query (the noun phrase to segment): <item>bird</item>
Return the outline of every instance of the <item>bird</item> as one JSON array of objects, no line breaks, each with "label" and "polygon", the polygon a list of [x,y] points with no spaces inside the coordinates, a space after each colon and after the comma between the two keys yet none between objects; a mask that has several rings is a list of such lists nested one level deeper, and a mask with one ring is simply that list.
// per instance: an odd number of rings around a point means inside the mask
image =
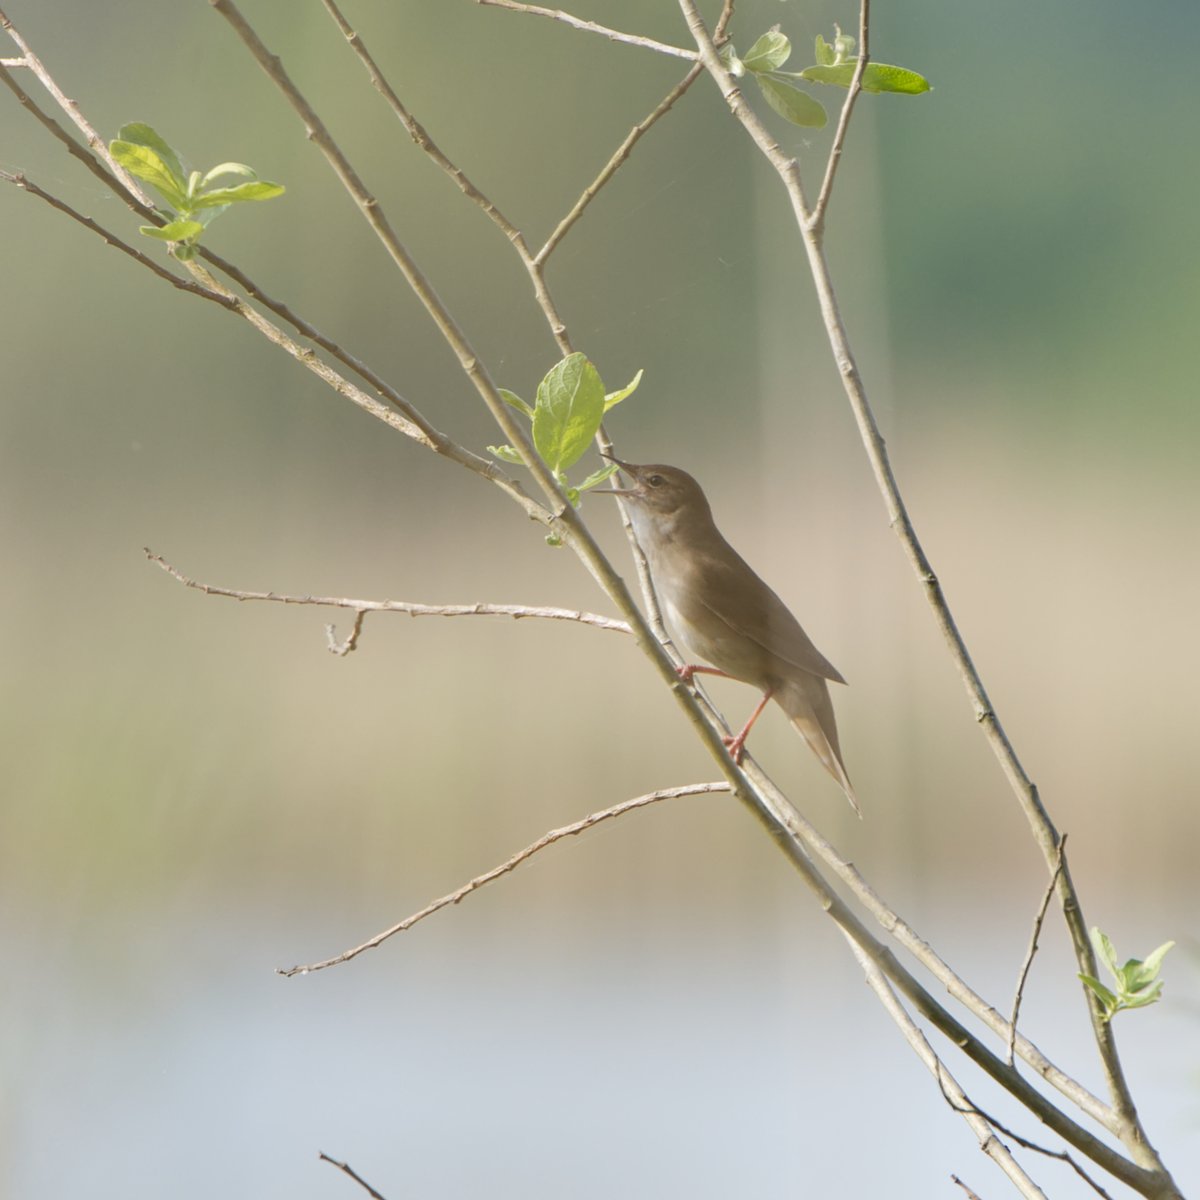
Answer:
[{"label": "bird", "polygon": [[697,673],[727,677],[753,685],[763,693],[741,731],[723,739],[733,759],[740,764],[749,732],[769,701],[776,701],[830,775],[838,782],[855,812],[862,817],[855,792],[843,763],[828,681],[845,685],[845,679],[819,651],[785,604],[727,541],[716,526],[708,499],[695,479],[683,469],[663,464],[636,465],[605,455],[631,480],[631,486],[602,489],[608,494],[624,497],[637,540],[645,555],[655,591],[668,623],[689,655],[704,661],[678,667],[679,678],[689,684]]}]

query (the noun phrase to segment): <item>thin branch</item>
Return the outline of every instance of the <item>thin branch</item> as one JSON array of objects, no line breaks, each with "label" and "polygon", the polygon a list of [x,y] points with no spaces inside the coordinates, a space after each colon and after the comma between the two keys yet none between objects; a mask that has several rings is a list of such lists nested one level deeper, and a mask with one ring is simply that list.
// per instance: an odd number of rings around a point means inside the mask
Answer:
[{"label": "thin branch", "polygon": [[291,79],[278,56],[271,53],[232,0],[209,0],[210,5],[220,13],[305,125],[309,139],[316,144],[458,360],[460,366],[508,440],[517,450],[548,500],[560,510],[555,515],[577,553],[586,544],[583,559],[596,576],[604,557],[579,521],[552,472],[534,450],[524,427],[518,423],[500,396],[497,387],[465,333],[393,229],[391,223],[315,110]]},{"label": "thin branch", "polygon": [[326,596],[298,595],[231,589],[195,580],[185,575],[164,558],[148,548],[143,548],[147,558],[182,584],[207,594],[231,598],[241,601],[265,601],[285,604],[352,609],[357,615],[372,612],[395,612],[417,617],[501,616],[516,619],[532,618],[565,621],[592,626],[603,630],[628,634],[633,633],[628,623],[596,613],[559,607],[480,603],[452,605],[436,605],[387,600],[369,600]]},{"label": "thin branch", "polygon": [[[901,1003],[880,969],[853,940],[847,939],[865,975],[868,984],[914,1051],[934,1077],[947,1100],[960,1099],[965,1106],[969,1103],[957,1082],[941,1061]],[[967,1107],[952,1104],[972,1129],[979,1141],[981,1150],[995,1162],[1026,1200],[1046,1200],[1045,1194],[1015,1160],[1006,1146],[996,1138],[986,1118]]]},{"label": "thin branch", "polygon": [[395,935],[404,932],[445,907],[457,904],[473,892],[511,872],[534,855],[558,841],[580,834],[605,821],[667,799],[715,793],[729,793],[732,789],[727,782],[720,781],[665,789],[640,796],[592,814],[567,826],[552,830],[498,866],[474,878],[454,891],[432,902],[422,909],[363,943],[332,958],[307,965],[277,970],[278,974],[289,977],[308,973],[344,963],[367,950],[375,948]]},{"label": "thin branch", "polygon": [[[1000,723],[940,585],[907,512],[874,412],[869,402],[838,306],[819,231],[812,227],[796,159],[786,156],[742,96],[720,57],[692,0],[678,0],[705,66],[743,127],[779,174],[787,192],[804,243],[830,345],[889,519],[920,581],[984,733],[1022,809],[1050,870],[1055,866],[1059,834]],[[1112,1027],[1103,1021],[1098,1003],[1089,993],[1086,1001],[1098,1050],[1118,1124],[1117,1132],[1141,1165],[1161,1177],[1171,1178],[1141,1125],[1116,1048]],[[1058,878],[1058,894],[1081,973],[1095,975],[1095,961],[1078,895],[1065,865]]]},{"label": "thin branch", "polygon": [[320,1151],[319,1160],[327,1162],[341,1171],[363,1188],[373,1200],[387,1200],[384,1196],[375,1189],[351,1168],[348,1163],[336,1160]]},{"label": "thin branch", "polygon": [[[1007,1045],[1010,1035],[1009,1024],[1002,1015],[967,984],[902,917],[889,907],[855,867],[794,807],[755,761],[748,756],[744,763],[744,769],[756,788],[770,799],[794,836],[844,883],[854,897],[889,935],[939,982],[951,996]],[[1018,1033],[1014,1045],[1021,1058],[1047,1082],[1095,1121],[1115,1132],[1117,1119],[1111,1108],[1056,1065],[1029,1039]]]},{"label": "thin branch", "polygon": [[634,146],[651,127],[668,112],[700,75],[703,68],[697,63],[686,74],[666,95],[646,118],[636,124],[595,178],[584,190],[573,206],[557,225],[532,260],[540,269],[599,192],[628,158]]},{"label": "thin branch", "polygon": [[23,52],[25,66],[36,76],[58,105],[82,133],[93,154],[106,163],[110,171],[121,180],[127,192],[148,208],[152,208],[147,197],[135,179],[113,158],[104,140],[87,120],[76,102],[66,96],[35,53],[4,12],[0,9],[0,26]]},{"label": "thin branch", "polygon": [[859,36],[858,41],[859,56],[840,115],[834,138],[830,150],[824,177],[810,220],[811,227],[819,234],[823,231],[825,216],[832,192],[834,180],[841,158],[851,116],[862,89],[862,80],[869,62],[870,0],[860,0]]},{"label": "thin branch", "polygon": [[615,42],[646,48],[665,55],[694,61],[697,56],[695,52],[638,35],[624,33],[562,11],[512,0],[475,0],[481,6],[502,8],[521,13],[545,17],[561,22],[575,29],[599,34]]},{"label": "thin branch", "polygon": [[1017,1133],[1002,1123],[988,1112],[980,1108],[964,1094],[960,1092],[957,1099],[952,1097],[943,1090],[943,1096],[954,1109],[962,1114],[971,1113],[979,1115],[991,1126],[1026,1149],[1050,1158],[1067,1163],[1083,1181],[1105,1200],[1113,1200],[1110,1194],[1079,1165],[1068,1152],[1049,1149]]},{"label": "thin branch", "polygon": [[1019,972],[1009,1022],[1009,1034],[1007,1060],[1010,1065],[1014,1065],[1014,1047],[1020,1009],[1027,978],[1037,951],[1041,929],[1050,903],[1053,897],[1059,876],[1064,868],[1064,860],[1067,836],[1064,832],[1059,843],[1055,867],[1045,891],[1034,921],[1029,944],[1026,955]]},{"label": "thin branch", "polygon": [[[283,303],[272,298],[239,268],[202,245],[197,251],[201,257],[245,289],[247,294],[330,354],[371,386],[426,436],[438,451],[481,474],[477,467],[487,461],[462,450],[424,418],[422,414],[393,387],[367,364],[343,348]],[[39,107],[5,70],[0,67],[0,80],[13,91],[19,101],[77,160],[136,213],[150,223],[161,226],[165,219],[85,150],[51,117]],[[237,308],[230,299],[194,284],[181,283],[175,275],[165,275],[176,286],[214,300],[231,309]],[[40,78],[55,96],[62,93],[39,60]],[[141,255],[136,255],[141,262],[160,275],[165,273],[154,262]],[[115,246],[118,240],[90,225]],[[77,109],[74,114],[87,130],[91,129]],[[460,461],[460,453],[469,457]]]},{"label": "thin branch", "polygon": [[496,226],[515,250],[530,276],[537,302],[545,315],[556,344],[564,355],[570,353],[572,349],[563,320],[547,287],[543,273],[529,250],[522,232],[499,208],[436,144],[426,129],[406,107],[377,64],[361,36],[349,23],[334,0],[323,0],[324,6],[364,66],[373,85],[380,93],[415,143]]},{"label": "thin branch", "polygon": [[64,201],[47,192],[21,173],[13,173],[0,169],[0,179],[42,200],[97,235],[108,245],[122,252],[175,288],[214,302],[229,310],[236,310],[236,302],[223,294],[206,288],[194,282],[181,279],[92,219],[80,213]]},{"label": "thin branch", "polygon": [[956,1175],[952,1174],[950,1178],[954,1184],[961,1188],[968,1198],[968,1200],[981,1200],[981,1198],[965,1183]]}]

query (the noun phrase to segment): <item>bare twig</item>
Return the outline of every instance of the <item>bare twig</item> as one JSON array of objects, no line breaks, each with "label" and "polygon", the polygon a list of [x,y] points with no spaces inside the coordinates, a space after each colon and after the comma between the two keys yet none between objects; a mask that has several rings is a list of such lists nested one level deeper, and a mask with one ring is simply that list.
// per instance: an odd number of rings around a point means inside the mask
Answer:
[{"label": "bare twig", "polygon": [[1029,944],[1026,955],[1019,972],[1009,1022],[1007,1060],[1010,1065],[1014,1065],[1014,1052],[1018,1023],[1018,1019],[1026,981],[1038,948],[1040,933],[1050,902],[1053,897],[1059,876],[1063,869],[1067,834],[1064,833],[1060,839],[1055,867],[1045,891],[1034,921]]},{"label": "bare twig", "polygon": [[374,87],[378,90],[417,146],[452,179],[459,188],[497,227],[518,254],[530,277],[538,304],[545,315],[557,346],[564,355],[570,353],[572,348],[565,325],[546,283],[540,263],[535,260],[520,229],[468,177],[465,172],[446,156],[424,127],[406,107],[377,64],[359,33],[349,24],[335,0],[322,0],[325,7],[364,66]]},{"label": "bare twig", "polygon": [[860,0],[860,12],[858,46],[859,56],[840,115],[834,138],[830,149],[823,181],[810,218],[810,227],[819,234],[823,231],[825,216],[831,196],[835,176],[839,166],[851,116],[856,102],[861,92],[862,80],[869,61],[870,0]]},{"label": "bare twig", "polygon": [[[960,1100],[964,1106],[969,1103],[957,1082],[935,1053],[919,1028],[906,1011],[876,963],[872,961],[854,941],[847,939],[865,975],[868,984],[912,1048],[933,1076],[948,1100]],[[1010,1152],[994,1135],[986,1119],[969,1108],[953,1104],[978,1138],[981,1150],[996,1163],[1026,1200],[1046,1200],[1044,1193],[1019,1165]]]},{"label": "bare twig", "polygon": [[0,169],[0,179],[42,200],[100,237],[107,244],[120,251],[176,288],[214,302],[230,310],[236,310],[236,303],[232,298],[188,280],[181,279],[92,219],[80,213],[64,201],[47,192],[21,173],[13,173]]},{"label": "bare twig", "polygon": [[605,821],[667,799],[715,793],[728,793],[732,790],[727,782],[720,781],[665,789],[640,796],[592,814],[567,826],[552,830],[498,866],[477,877],[363,943],[327,960],[287,969],[277,969],[277,973],[288,977],[309,973],[346,962],[367,950],[375,948],[393,936],[406,931],[443,908],[460,902],[473,892],[512,871],[540,851],[564,838],[577,835]]},{"label": "bare twig", "polygon": [[[775,803],[788,827],[809,851],[829,868],[884,930],[937,980],[952,997],[1006,1043],[1009,1039],[1009,1026],[1003,1015],[971,988],[902,917],[889,907],[850,861],[846,860],[804,815],[791,806],[770,778],[753,759],[747,757],[743,766],[755,786]],[[1056,1065],[1029,1039],[1018,1033],[1015,1042],[1016,1051],[1038,1074],[1091,1118],[1108,1128],[1113,1129],[1117,1121],[1111,1108]]]},{"label": "bare twig", "polygon": [[645,118],[636,124],[595,178],[584,190],[571,208],[551,233],[532,261],[539,268],[543,265],[599,192],[628,158],[634,146],[649,129],[668,112],[700,75],[702,67],[696,63]]},{"label": "bare twig", "polygon": [[502,8],[521,13],[545,17],[561,22],[575,29],[599,34],[615,42],[646,48],[665,55],[690,60],[696,60],[695,52],[663,43],[638,35],[624,33],[562,11],[527,3],[521,3],[516,0],[475,0],[481,6]]},{"label": "bare twig", "polygon": [[952,1182],[962,1189],[968,1198],[968,1200],[981,1200],[981,1198],[966,1184],[956,1175],[952,1173],[951,1178]]},{"label": "bare twig", "polygon": [[387,1200],[384,1196],[375,1189],[351,1168],[348,1163],[339,1161],[322,1152],[318,1154],[320,1160],[329,1163],[341,1171],[361,1186],[373,1200]]},{"label": "bare twig", "polygon": [[980,1108],[964,1094],[960,1092],[958,1098],[953,1097],[943,1088],[943,1096],[954,1109],[962,1114],[973,1113],[981,1117],[992,1127],[1024,1148],[1049,1158],[1067,1163],[1103,1200],[1113,1200],[1110,1194],[1080,1166],[1068,1152],[1052,1150],[1017,1133],[1002,1123],[987,1111]]},{"label": "bare twig", "polygon": [[29,45],[4,12],[0,9],[0,26],[22,51],[24,64],[39,80],[61,109],[80,130],[93,153],[106,164],[111,172],[121,180],[127,192],[148,208],[152,208],[147,197],[135,179],[112,157],[104,140],[84,116],[78,104],[72,99],[66,96]]},{"label": "bare twig", "polygon": [[[565,621],[592,626],[603,630],[629,634],[633,631],[627,622],[590,612],[559,607],[480,603],[452,605],[436,605],[387,600],[369,600],[326,596],[298,595],[231,589],[195,580],[185,575],[161,556],[147,548],[143,548],[147,557],[179,582],[206,594],[226,597],[242,601],[265,601],[285,604],[352,609],[356,614],[355,629],[361,628],[361,618],[368,612],[395,612],[417,617],[501,616],[516,619],[532,618]],[[340,655],[352,650],[357,639],[356,631],[344,648],[329,647]]]}]

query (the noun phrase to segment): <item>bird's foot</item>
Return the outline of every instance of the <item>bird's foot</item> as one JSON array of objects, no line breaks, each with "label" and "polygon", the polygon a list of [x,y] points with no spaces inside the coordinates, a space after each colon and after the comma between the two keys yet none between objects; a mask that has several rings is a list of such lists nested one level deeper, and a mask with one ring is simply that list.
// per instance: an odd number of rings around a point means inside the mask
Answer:
[{"label": "bird's foot", "polygon": [[736,736],[723,736],[722,741],[736,764],[741,767],[744,756],[745,732]]},{"label": "bird's foot", "polygon": [[689,685],[696,674],[705,674],[725,678],[731,678],[727,673],[715,668],[698,664],[686,664],[675,669],[681,681]]}]

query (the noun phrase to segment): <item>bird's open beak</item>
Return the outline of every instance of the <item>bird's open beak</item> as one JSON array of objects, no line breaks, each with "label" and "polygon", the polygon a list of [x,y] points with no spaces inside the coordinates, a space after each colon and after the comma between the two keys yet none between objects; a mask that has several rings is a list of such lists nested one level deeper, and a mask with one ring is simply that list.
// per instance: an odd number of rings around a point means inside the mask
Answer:
[{"label": "bird's open beak", "polygon": [[[590,494],[630,495],[635,494],[632,489],[624,488],[592,488]],[[627,472],[631,471],[631,466],[612,455],[600,452],[600,456],[615,464]]]}]

